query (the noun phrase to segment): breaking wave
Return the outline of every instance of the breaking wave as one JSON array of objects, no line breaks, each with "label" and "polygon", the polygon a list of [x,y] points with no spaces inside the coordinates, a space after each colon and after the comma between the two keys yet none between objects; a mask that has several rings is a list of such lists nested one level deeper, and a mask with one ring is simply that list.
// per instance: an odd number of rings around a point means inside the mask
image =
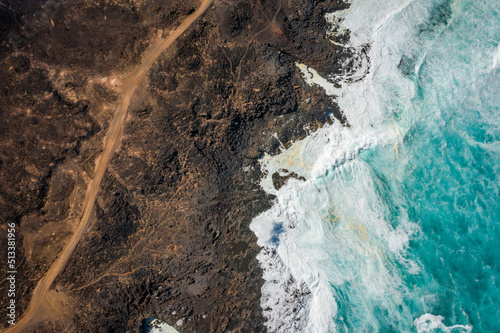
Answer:
[{"label": "breaking wave", "polygon": [[[353,0],[349,9],[325,16],[332,26],[329,35],[349,33],[348,47],[359,50],[357,75],[324,78],[304,64],[297,64],[308,84],[320,86],[337,101],[349,124],[344,127],[336,120],[273,156],[265,155],[261,160],[263,190],[276,196],[272,208],[256,217],[250,226],[257,236],[262,250],[258,257],[263,269],[262,307],[269,332],[472,332],[500,332],[500,318],[497,309],[500,293],[494,282],[500,277],[498,266],[500,255],[495,246],[500,239],[500,185],[498,167],[500,160],[500,70],[499,66],[500,8],[498,1],[444,0],[400,1]],[[295,175],[279,191],[273,187],[272,175],[276,173]]]}]

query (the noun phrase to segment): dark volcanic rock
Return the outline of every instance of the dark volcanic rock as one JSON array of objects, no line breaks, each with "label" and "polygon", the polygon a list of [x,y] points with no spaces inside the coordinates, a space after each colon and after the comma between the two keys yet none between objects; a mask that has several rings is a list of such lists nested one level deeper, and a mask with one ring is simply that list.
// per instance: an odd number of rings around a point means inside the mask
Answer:
[{"label": "dark volcanic rock", "polygon": [[[304,63],[325,74],[349,70],[338,60],[352,54],[327,40],[324,14],[347,6],[341,1],[217,1],[149,70],[147,83],[137,92],[130,107],[121,147],[114,156],[101,186],[95,209],[95,222],[78,245],[65,270],[54,282],[57,292],[68,297],[71,310],[63,320],[40,324],[34,331],[115,332],[138,331],[146,318],[158,318],[171,324],[183,322],[180,330],[188,332],[264,332],[264,321],[260,307],[261,271],[255,258],[259,250],[255,237],[248,227],[252,217],[270,207],[270,200],[258,185],[260,174],[258,159],[264,152],[276,153],[280,144],[276,136],[286,145],[306,135],[305,124],[314,129],[330,120],[329,113],[343,122],[342,115],[334,101],[318,88],[306,85],[295,63]],[[109,1],[70,0],[63,2],[30,2],[29,6],[16,3],[2,8],[0,79],[3,83],[0,101],[0,200],[0,219],[17,223],[19,232],[20,279],[19,314],[25,309],[34,286],[56,257],[81,217],[84,196],[102,146],[103,137],[120,97],[114,80],[122,73],[129,73],[139,61],[142,53],[156,32],[171,30],[200,4],[196,1]],[[272,175],[277,189],[295,175]]]}]

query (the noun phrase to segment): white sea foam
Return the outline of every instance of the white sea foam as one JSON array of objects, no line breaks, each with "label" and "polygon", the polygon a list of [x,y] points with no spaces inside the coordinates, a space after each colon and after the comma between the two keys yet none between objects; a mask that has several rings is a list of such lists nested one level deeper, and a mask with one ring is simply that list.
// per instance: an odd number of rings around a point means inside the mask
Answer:
[{"label": "white sea foam", "polygon": [[493,56],[493,64],[492,68],[494,69],[500,66],[500,45],[499,45],[496,50],[496,51]]},{"label": "white sea foam", "polygon": [[[373,176],[365,163],[354,160],[339,167],[335,178],[312,179],[305,182],[290,180],[280,191],[272,208],[255,219],[251,227],[258,237],[258,242],[264,249],[259,256],[264,272],[265,283],[263,289],[262,307],[265,315],[269,320],[266,324],[271,332],[330,332],[336,330],[333,319],[336,315],[336,296],[330,285],[341,285],[348,282],[358,289],[365,301],[358,304],[360,308],[372,309],[377,304],[390,309],[392,303],[401,304],[403,295],[399,292],[402,283],[386,264],[388,252],[403,258],[411,235],[418,230],[408,221],[395,228],[386,223],[387,208],[377,197]],[[411,262],[402,260],[402,265]]]},{"label": "white sea foam", "polygon": [[[401,138],[401,130],[383,105],[386,92],[380,91],[373,81],[377,71],[368,72],[367,77],[358,83],[344,85],[344,89],[336,88],[329,80],[322,78],[312,68],[298,64],[307,83],[322,86],[328,95],[339,95],[339,103],[351,127],[346,127],[336,122],[331,125],[326,125],[305,139],[297,142],[276,156],[265,155],[260,165],[267,173],[261,184],[267,192],[277,195],[276,201],[271,209],[254,219],[250,227],[258,237],[258,244],[264,248],[258,258],[263,268],[265,284],[262,289],[262,307],[267,320],[266,324],[270,332],[330,332],[336,330],[335,319],[337,313],[335,295],[331,285],[340,285],[348,281],[359,284],[359,291],[370,295],[361,307],[370,308],[373,302],[381,304],[387,303],[387,294],[393,299],[401,299],[402,295],[397,291],[402,282],[386,266],[383,252],[391,252],[403,258],[411,232],[407,226],[396,230],[384,221],[385,208],[374,193],[367,195],[361,192],[375,192],[375,185],[365,165],[355,159],[361,151],[375,145],[396,145]],[[354,3],[351,7],[351,12],[342,19],[352,34],[351,47],[372,43],[370,58],[377,62],[375,68],[395,66],[387,51],[373,39],[373,31],[389,19],[385,16],[388,10],[373,0],[371,6],[382,9],[377,11],[370,22],[365,22],[366,15],[359,16],[360,8]],[[277,192],[272,185],[272,174],[285,169],[305,178],[306,182],[291,180]],[[342,172],[326,183],[321,177],[334,168],[341,169],[357,168],[355,181],[346,181],[352,170]],[[403,84],[403,91],[410,99],[413,92],[411,86]],[[368,64],[358,67],[366,75]],[[331,222],[325,225],[325,219]]]},{"label": "white sea foam", "polygon": [[303,75],[305,81],[310,85],[317,85],[324,89],[326,94],[330,96],[340,95],[343,89],[335,87],[335,85],[319,75],[313,68],[311,68],[304,64],[296,63],[296,65],[301,71]]},{"label": "white sea foam", "polygon": [[[322,176],[327,171],[355,158],[361,152],[367,148],[376,145],[393,145],[396,150],[397,143],[401,136],[401,130],[395,123],[379,124],[374,128],[367,119],[363,127],[358,120],[354,120],[357,126],[345,127],[336,121],[331,125],[326,125],[315,132],[305,139],[294,143],[289,148],[274,156],[265,154],[261,160],[261,168],[267,171],[267,176],[262,179],[261,185],[267,192],[273,194],[277,193],[273,186],[272,175],[283,170],[287,170],[307,179],[312,179]],[[377,119],[372,123],[380,123]]]},{"label": "white sea foam", "polygon": [[425,314],[414,320],[414,323],[418,333],[431,333],[435,332],[450,333],[470,333],[472,330],[472,326],[468,325],[459,325],[447,326],[443,323],[444,317],[440,316],[436,316],[431,314]]},{"label": "white sea foam", "polygon": [[[360,56],[357,73],[336,77],[323,78],[315,71],[305,65],[298,64],[307,83],[322,86],[326,95],[334,95],[349,124],[344,127],[337,121],[323,127],[274,156],[266,155],[261,159],[261,168],[266,175],[260,183],[265,191],[276,196],[272,208],[255,218],[250,227],[255,232],[262,250],[258,257],[263,269],[264,283],[261,302],[268,330],[272,332],[322,332],[345,331],[344,319],[337,317],[337,300],[345,296],[340,292],[345,284],[350,284],[349,301],[356,306],[355,321],[366,323],[366,330],[379,331],[376,309],[384,309],[388,318],[398,327],[401,317],[413,319],[409,310],[404,306],[405,286],[393,266],[402,265],[410,275],[419,273],[419,265],[406,257],[406,250],[413,235],[420,229],[409,221],[403,209],[396,225],[388,223],[389,209],[376,190],[379,185],[369,165],[359,157],[364,150],[382,148],[389,152],[382,163],[391,163],[399,157],[399,147],[415,116],[415,110],[410,109],[415,92],[414,84],[402,75],[398,67],[402,57],[408,50],[415,27],[420,20],[425,21],[428,11],[424,4],[415,5],[413,1],[390,0],[383,2],[376,0],[353,1],[349,10],[327,15],[328,20],[333,26],[329,34],[350,32],[349,48],[368,50],[367,56]],[[306,180],[291,179],[277,191],[273,185],[272,176],[275,172],[296,174]],[[388,175],[388,179],[397,179],[397,174]],[[337,82],[343,88],[338,88],[330,82]],[[408,7],[412,7],[411,15],[407,13]],[[421,65],[416,61],[414,71]],[[393,100],[400,100],[400,104],[395,105]]]},{"label": "white sea foam", "polygon": [[150,328],[149,333],[179,333],[175,328],[157,319],[154,319],[150,324]]}]

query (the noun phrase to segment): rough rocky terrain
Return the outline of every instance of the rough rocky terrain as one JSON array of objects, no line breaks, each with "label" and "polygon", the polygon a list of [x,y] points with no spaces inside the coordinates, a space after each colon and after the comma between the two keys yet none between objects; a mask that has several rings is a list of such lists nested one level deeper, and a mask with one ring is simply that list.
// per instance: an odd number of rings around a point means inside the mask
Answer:
[{"label": "rough rocky terrain", "polygon": [[[271,199],[259,187],[259,157],[265,152],[276,153],[280,146],[307,134],[305,126],[313,129],[328,121],[330,113],[342,122],[342,116],[334,102],[320,88],[307,86],[294,62],[305,63],[324,75],[348,69],[349,50],[331,43],[325,34],[328,27],[323,15],[346,6],[334,0],[244,1],[217,0],[155,63],[130,104],[121,146],[113,157],[98,194],[93,222],[64,270],[53,285],[54,303],[32,332],[139,332],[146,318],[158,318],[185,332],[264,332],[264,321],[260,307],[260,269],[255,257],[259,249],[248,226],[253,216],[269,207]],[[18,316],[27,308],[33,288],[51,265],[74,230],[82,214],[83,199],[103,148],[103,140],[120,98],[120,78],[134,69],[148,45],[161,35],[167,35],[201,4],[197,1],[121,0],[111,1],[71,0],[63,1],[2,2],[0,36],[0,116],[0,217],[4,238],[7,222],[16,222],[18,241]],[[6,284],[1,284],[1,307],[5,309]],[[276,176],[275,187],[286,180]]]}]

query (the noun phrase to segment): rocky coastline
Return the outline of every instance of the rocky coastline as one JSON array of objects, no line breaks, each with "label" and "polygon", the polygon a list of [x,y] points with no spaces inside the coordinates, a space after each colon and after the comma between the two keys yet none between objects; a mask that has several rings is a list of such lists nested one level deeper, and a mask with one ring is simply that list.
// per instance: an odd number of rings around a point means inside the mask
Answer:
[{"label": "rocky coastline", "polygon": [[[120,148],[114,154],[97,197],[94,220],[64,270],[53,283],[55,312],[51,307],[32,332],[137,332],[150,317],[175,325],[180,332],[265,332],[260,300],[261,274],[256,255],[260,251],[249,225],[253,217],[270,207],[271,199],[261,190],[258,159],[266,152],[271,154],[330,120],[330,114],[343,123],[343,116],[335,103],[321,88],[307,85],[295,63],[304,63],[324,75],[349,71],[350,50],[330,41],[325,14],[348,6],[338,0],[243,1],[219,0],[168,49],[148,71],[147,80],[132,98]],[[70,0],[62,2],[34,1],[28,4],[12,1],[1,7],[0,78],[2,90],[0,97],[0,214],[2,238],[9,222],[17,224],[18,285],[17,314],[20,318],[28,305],[33,289],[69,238],[82,213],[82,201],[102,150],[104,136],[118,104],[121,78],[137,66],[146,47],[156,38],[167,34],[199,6],[199,1],[110,1]],[[1,307],[6,309],[6,284],[1,284]],[[279,187],[287,179],[276,174],[274,186]]]}]

